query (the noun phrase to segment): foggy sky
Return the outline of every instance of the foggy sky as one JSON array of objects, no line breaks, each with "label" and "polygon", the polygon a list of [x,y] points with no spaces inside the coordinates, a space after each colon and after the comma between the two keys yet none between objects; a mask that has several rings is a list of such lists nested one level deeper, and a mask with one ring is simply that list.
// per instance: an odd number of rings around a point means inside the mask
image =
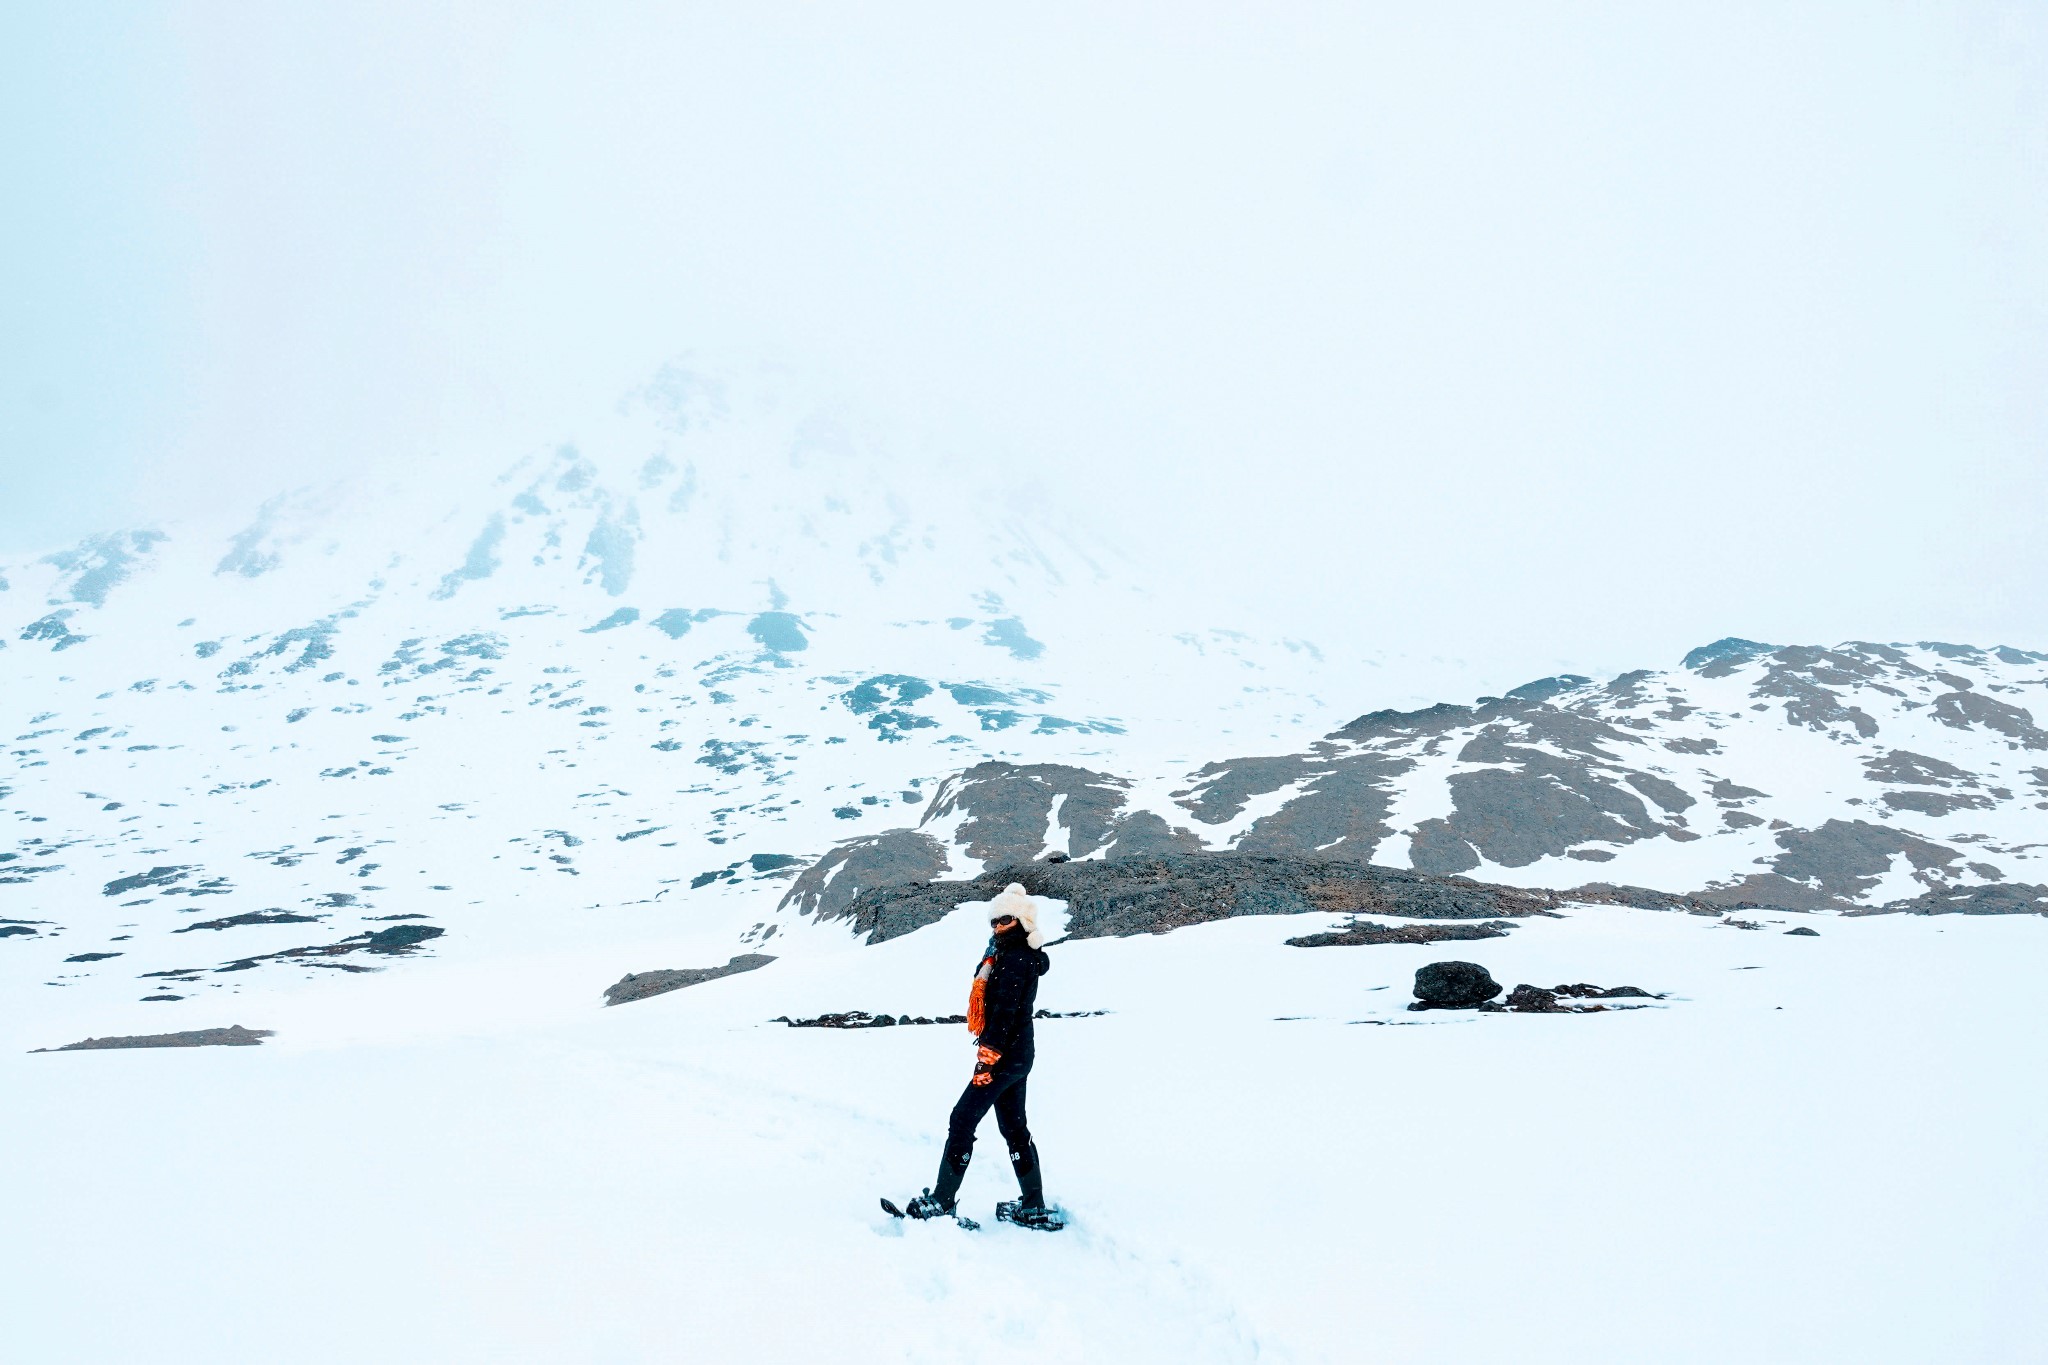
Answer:
[{"label": "foggy sky", "polygon": [[83,5],[34,2],[0,16],[0,126],[9,209],[0,230],[10,288],[0,324],[0,556],[17,557],[106,526],[179,513],[379,458],[506,462],[606,408],[670,357],[777,356],[894,423],[931,432],[977,474],[1032,486],[1155,566],[1253,612],[1415,647],[1519,652],[1531,668],[1659,665],[1720,634],[1789,641],[1943,638],[2048,648],[2040,508],[2048,502],[2048,9],[2025,5],[765,5]]}]

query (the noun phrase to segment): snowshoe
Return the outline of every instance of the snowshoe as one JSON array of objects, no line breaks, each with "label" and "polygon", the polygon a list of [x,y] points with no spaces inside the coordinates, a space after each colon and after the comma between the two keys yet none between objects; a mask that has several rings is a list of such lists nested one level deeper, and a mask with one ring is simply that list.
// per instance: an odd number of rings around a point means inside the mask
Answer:
[{"label": "snowshoe", "polygon": [[907,1207],[900,1208],[885,1197],[879,1200],[881,1208],[892,1217],[900,1219],[908,1217],[921,1220],[951,1216],[961,1228],[971,1231],[979,1230],[980,1225],[975,1221],[957,1214],[954,1209],[943,1204],[928,1190],[921,1195],[908,1201]]},{"label": "snowshoe", "polygon": [[1067,1222],[1064,1213],[1055,1207],[1029,1203],[1021,1199],[1000,1202],[996,1209],[997,1220],[1033,1230],[1054,1231],[1063,1229]]}]

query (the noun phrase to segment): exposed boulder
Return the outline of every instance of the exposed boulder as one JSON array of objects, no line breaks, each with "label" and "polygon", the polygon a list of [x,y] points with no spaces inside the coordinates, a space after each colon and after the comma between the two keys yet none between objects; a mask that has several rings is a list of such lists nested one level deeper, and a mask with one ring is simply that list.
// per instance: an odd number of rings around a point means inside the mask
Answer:
[{"label": "exposed boulder", "polygon": [[1503,989],[1481,965],[1469,962],[1452,960],[1430,963],[1416,971],[1413,991],[1418,1000],[1408,1007],[1412,1010],[1475,1008],[1499,995]]},{"label": "exposed boulder", "polygon": [[660,969],[637,973],[629,973],[604,991],[607,1006],[639,1000],[731,975],[758,969],[776,960],[774,955],[749,953],[735,956],[722,966],[698,969]]},{"label": "exposed boulder", "polygon": [[1799,926],[1785,931],[1788,936],[1819,936],[1818,931],[1806,926]]}]

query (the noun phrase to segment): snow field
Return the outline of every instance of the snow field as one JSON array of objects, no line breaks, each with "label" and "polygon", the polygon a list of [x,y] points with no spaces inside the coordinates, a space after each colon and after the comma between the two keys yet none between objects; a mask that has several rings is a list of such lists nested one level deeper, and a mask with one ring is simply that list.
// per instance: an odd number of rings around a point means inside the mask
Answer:
[{"label": "snow field", "polygon": [[[1492,1354],[1523,1361],[2006,1362],[2034,1359],[2048,1316],[2040,1291],[2047,1048],[2027,989],[2048,956],[2041,919],[1787,917],[1753,933],[1694,916],[1596,908],[1480,942],[1301,950],[1282,943],[1338,918],[1240,919],[1152,938],[1059,944],[1040,1005],[1114,1014],[1041,1022],[1030,1107],[1050,1186],[1077,1222],[1056,1237],[996,1226],[989,1213],[1014,1187],[991,1120],[962,1195],[984,1231],[894,1223],[874,1203],[930,1183],[948,1109],[972,1065],[963,1029],[790,1030],[766,1018],[836,1009],[955,1012],[983,929],[966,906],[938,926],[879,947],[808,953],[758,971],[607,1011],[557,998],[449,987],[452,977],[391,973],[344,1012],[329,992],[234,1022],[281,1029],[263,1048],[0,1057],[11,1113],[0,1146],[16,1192],[0,1260],[0,1302],[14,1358],[30,1361],[664,1361],[668,1360],[1404,1362]],[[1579,1017],[1406,1012],[1413,968],[1449,956],[1484,962],[1501,982],[1631,984],[1674,993],[1652,1007]]]}]

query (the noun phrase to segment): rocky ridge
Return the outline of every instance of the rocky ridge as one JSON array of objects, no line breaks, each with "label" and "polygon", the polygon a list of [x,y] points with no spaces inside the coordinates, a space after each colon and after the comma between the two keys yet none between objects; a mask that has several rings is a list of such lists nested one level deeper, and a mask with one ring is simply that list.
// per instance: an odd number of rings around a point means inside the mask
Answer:
[{"label": "rocky ridge", "polygon": [[1116,863],[1207,851],[1356,863],[1547,889],[1575,900],[1652,904],[1660,887],[1672,905],[1866,913],[2035,913],[2048,908],[2048,737],[2025,702],[2048,696],[2048,654],[1941,644],[1777,648],[1732,638],[1691,652],[1678,671],[1629,673],[1604,684],[1580,677],[1545,678],[1475,704],[1368,713],[1297,753],[1218,760],[1199,769],[1162,801],[1151,778],[1055,764],[980,763],[948,778],[917,824],[842,841],[809,865],[784,897],[784,907],[888,936],[891,914],[928,914],[939,892],[878,893],[984,867],[1027,868],[1048,855]]}]

